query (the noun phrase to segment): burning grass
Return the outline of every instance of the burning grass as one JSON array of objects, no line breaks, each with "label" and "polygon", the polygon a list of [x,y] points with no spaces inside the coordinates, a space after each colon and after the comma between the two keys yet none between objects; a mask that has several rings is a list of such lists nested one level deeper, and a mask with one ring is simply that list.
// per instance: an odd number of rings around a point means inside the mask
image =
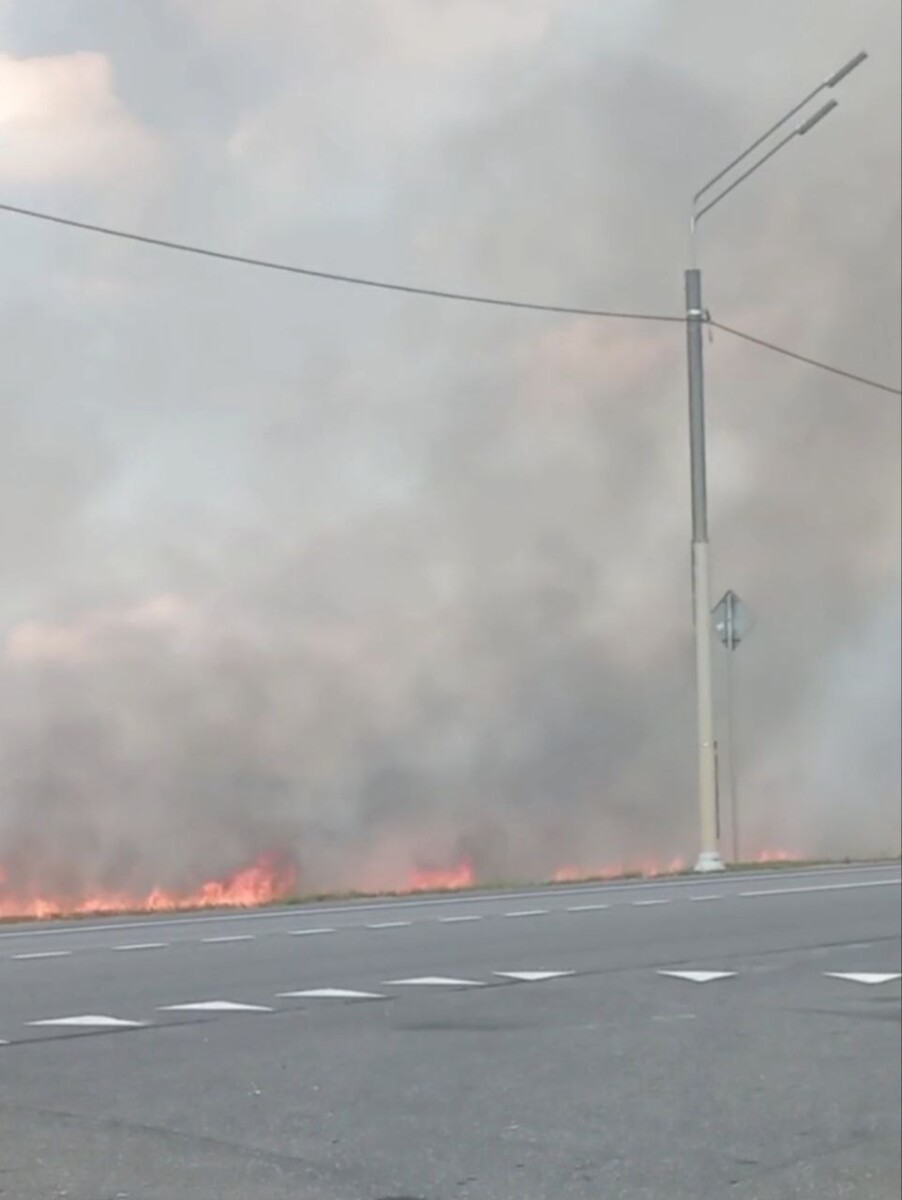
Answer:
[{"label": "burning grass", "polygon": [[[545,881],[526,878],[501,881],[479,878],[472,862],[466,859],[449,867],[415,870],[398,887],[373,890],[353,890],[305,893],[296,865],[284,855],[268,854],[220,879],[209,880],[182,892],[156,888],[141,896],[114,890],[95,889],[79,896],[30,889],[16,894],[9,877],[0,865],[0,921],[46,920],[236,908],[250,909],[276,904],[302,904],[328,900],[465,891],[475,889],[487,891],[520,886],[551,886],[574,883],[660,878],[691,874],[691,867],[681,858],[659,862],[648,860],[595,867],[572,865],[561,866]],[[849,863],[850,859],[817,861],[783,851],[762,852],[755,860],[729,865],[728,870],[771,869]],[[897,862],[896,857],[882,861]]]}]

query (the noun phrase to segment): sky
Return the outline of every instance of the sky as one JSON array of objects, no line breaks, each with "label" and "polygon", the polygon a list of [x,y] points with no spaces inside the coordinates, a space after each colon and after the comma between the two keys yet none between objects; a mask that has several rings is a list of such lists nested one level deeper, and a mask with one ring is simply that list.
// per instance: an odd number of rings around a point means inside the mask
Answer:
[{"label": "sky", "polygon": [[[295,857],[309,887],[387,886],[468,855],[482,877],[537,877],[564,866],[694,857],[697,847],[684,330],[680,327],[470,307],[215,263],[0,214],[4,271],[0,280],[0,556],[0,863],[19,892],[187,887],[278,847]],[[900,378],[900,9],[894,0],[764,0],[756,6],[710,0],[146,0],[0,0],[0,202],[322,270],[571,306],[680,314],[691,194],[784,111],[862,47],[872,57],[835,91],[841,106],[811,136],[792,143],[703,222],[697,247],[713,318],[896,386]],[[837,856],[900,851],[900,401],[713,332],[706,347],[713,592],[734,588],[754,613],[755,627],[735,657],[736,767],[743,850]],[[724,713],[725,655],[715,648],[719,713]]]}]

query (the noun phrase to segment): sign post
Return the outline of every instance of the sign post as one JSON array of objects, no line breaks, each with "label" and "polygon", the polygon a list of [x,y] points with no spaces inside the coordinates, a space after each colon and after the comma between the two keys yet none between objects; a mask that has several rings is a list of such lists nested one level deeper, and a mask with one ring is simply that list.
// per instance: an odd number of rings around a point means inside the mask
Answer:
[{"label": "sign post", "polygon": [[736,779],[734,728],[734,681],[733,654],[752,628],[753,620],[751,612],[734,591],[726,592],[712,612],[714,628],[727,652],[727,664],[726,711],[725,715],[731,819],[732,856],[734,864],[740,861],[740,847],[737,786]]}]

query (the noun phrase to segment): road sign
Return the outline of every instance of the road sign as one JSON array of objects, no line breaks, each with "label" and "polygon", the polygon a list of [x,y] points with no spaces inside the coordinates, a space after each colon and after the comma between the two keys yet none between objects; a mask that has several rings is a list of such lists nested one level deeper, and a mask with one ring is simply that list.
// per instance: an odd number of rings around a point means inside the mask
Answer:
[{"label": "road sign", "polygon": [[735,592],[727,591],[713,610],[714,628],[724,646],[729,650],[734,650],[750,632],[753,624],[753,618],[750,610]]},{"label": "road sign", "polygon": [[725,722],[726,728],[733,855],[734,862],[739,862],[739,822],[734,737],[733,700],[733,652],[752,629],[753,618],[750,610],[734,591],[727,591],[713,610],[712,615],[715,630],[728,652],[725,662],[726,668],[726,703]]}]

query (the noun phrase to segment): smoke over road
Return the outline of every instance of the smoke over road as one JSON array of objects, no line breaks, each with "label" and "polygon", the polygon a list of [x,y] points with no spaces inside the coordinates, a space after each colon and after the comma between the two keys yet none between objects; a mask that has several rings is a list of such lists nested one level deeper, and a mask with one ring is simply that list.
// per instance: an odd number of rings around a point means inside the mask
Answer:
[{"label": "smoke over road", "polygon": [[[693,854],[695,819],[683,329],[479,310],[267,276],[7,220],[0,231],[11,267],[1,288],[0,545],[5,572],[0,700],[0,896],[188,893],[271,855],[305,889],[402,886],[414,875],[470,862],[476,878],[548,877],[567,863],[588,867]],[[899,88],[897,55],[899,12],[893,4],[801,3],[789,22],[774,1],[741,13],[693,0],[694,37],[666,1],[602,6],[570,0],[529,0],[515,25],[501,3],[335,5],[311,15],[307,7],[182,0],[162,6],[137,40],[102,6],[85,2],[78,37],[47,33],[21,3],[0,10],[9,60],[0,59],[0,175],[7,199],[160,234],[323,267],[523,298],[679,312],[687,195],[799,93],[864,44],[878,53],[843,90],[840,110],[711,223],[702,245],[708,302],[717,318],[893,383],[899,378]],[[899,852],[900,404],[716,334],[707,349],[714,589],[735,588],[756,612],[756,629],[737,655],[739,776],[747,853],[777,846],[814,856]],[[120,164],[150,164],[139,182]],[[778,13],[787,45],[771,45]]]}]

